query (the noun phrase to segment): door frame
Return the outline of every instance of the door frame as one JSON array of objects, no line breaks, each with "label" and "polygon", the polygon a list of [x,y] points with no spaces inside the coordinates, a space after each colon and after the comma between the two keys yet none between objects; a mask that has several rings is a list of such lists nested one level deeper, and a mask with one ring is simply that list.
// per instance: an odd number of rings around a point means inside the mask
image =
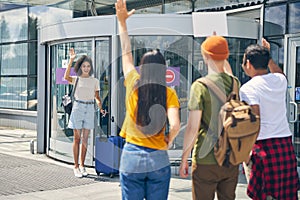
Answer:
[{"label": "door frame", "polygon": [[292,131],[292,135],[293,141],[294,143],[294,124],[298,119],[298,112],[297,103],[295,103],[295,82],[296,84],[295,76],[296,72],[297,48],[298,46],[300,49],[300,34],[289,34],[285,35],[285,44],[284,49],[286,50],[284,54],[284,71],[286,75],[288,80],[287,97],[287,115],[290,126],[290,130]]},{"label": "door frame", "polygon": [[[107,41],[111,44],[111,37],[107,36],[102,37],[91,37],[67,39],[58,41],[50,42],[47,44],[48,52],[47,50],[48,64],[48,85],[49,91],[53,90],[52,85],[53,77],[51,77],[53,73],[52,72],[53,68],[51,66],[51,47],[55,45],[67,43],[82,42],[91,42],[91,55],[95,73],[94,76],[99,79],[101,75],[100,72],[100,68],[96,70],[96,41]],[[46,134],[47,141],[46,152],[49,156],[59,160],[63,160],[63,161],[72,163],[73,161],[72,146],[73,142],[60,141],[55,138],[50,138],[51,134]],[[96,133],[96,129],[92,129],[90,132],[85,163],[88,166],[94,166],[94,147],[95,141],[94,143]],[[54,108],[51,95],[50,94],[48,113],[52,113],[48,119],[48,132],[50,133],[52,130],[52,116]],[[109,45],[109,51],[108,49],[109,54],[108,61],[111,62],[111,45]],[[55,152],[60,150],[69,153],[66,155],[57,153]],[[108,81],[111,87],[111,77]],[[108,127],[110,130],[110,121],[108,121]],[[111,88],[109,88],[108,93],[111,94]],[[111,111],[111,103],[109,103],[110,109]],[[49,150],[52,148],[53,152]],[[95,120],[96,124],[98,121]],[[49,93],[52,94],[52,92]],[[111,74],[111,69],[110,72]]]}]

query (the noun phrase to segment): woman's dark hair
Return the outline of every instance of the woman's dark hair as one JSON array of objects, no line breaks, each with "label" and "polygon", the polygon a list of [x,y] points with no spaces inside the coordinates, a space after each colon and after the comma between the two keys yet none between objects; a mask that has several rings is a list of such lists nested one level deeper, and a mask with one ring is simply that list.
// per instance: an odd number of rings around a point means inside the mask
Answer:
[{"label": "woman's dark hair", "polygon": [[265,47],[258,45],[251,45],[247,47],[245,51],[245,57],[243,65],[244,64],[245,66],[247,59],[252,64],[255,69],[268,69],[268,65],[270,57],[270,55],[269,50]]},{"label": "woman's dark hair", "polygon": [[140,72],[141,75],[139,80],[136,85],[138,90],[137,118],[136,121],[139,129],[145,134],[155,134],[159,132],[164,128],[166,121],[166,64],[165,60],[163,56],[159,50],[152,50],[152,51],[145,53],[141,59]]},{"label": "woman's dark hair", "polygon": [[90,77],[93,73],[93,66],[91,58],[85,55],[84,55],[80,57],[76,62],[74,66],[74,69],[77,75],[80,76],[82,73],[81,67],[82,63],[87,62],[90,64],[91,68],[90,72],[89,73]]}]

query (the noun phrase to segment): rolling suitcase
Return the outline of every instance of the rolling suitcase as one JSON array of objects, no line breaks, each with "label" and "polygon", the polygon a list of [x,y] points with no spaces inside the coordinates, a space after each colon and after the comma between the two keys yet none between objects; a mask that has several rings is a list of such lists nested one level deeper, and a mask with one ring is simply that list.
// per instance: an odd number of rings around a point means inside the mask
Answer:
[{"label": "rolling suitcase", "polygon": [[96,137],[95,146],[95,168],[97,175],[101,175],[99,174],[102,173],[106,175],[109,175],[111,178],[115,176],[113,175],[119,174],[120,157],[121,155],[125,140],[121,137],[120,136],[116,136],[102,137],[98,136]]}]

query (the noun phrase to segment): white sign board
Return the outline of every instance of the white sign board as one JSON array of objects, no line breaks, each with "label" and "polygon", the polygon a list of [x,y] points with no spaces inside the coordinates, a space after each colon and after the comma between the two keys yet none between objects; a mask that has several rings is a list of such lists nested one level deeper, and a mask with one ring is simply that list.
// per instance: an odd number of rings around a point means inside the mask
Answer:
[{"label": "white sign board", "polygon": [[216,32],[216,35],[224,36],[228,36],[227,18],[226,13],[222,12],[195,12],[197,13],[192,13],[193,27],[194,37],[204,37],[213,35],[213,32]]},{"label": "white sign board", "polygon": [[68,64],[68,60],[62,59],[62,68],[67,68]]}]

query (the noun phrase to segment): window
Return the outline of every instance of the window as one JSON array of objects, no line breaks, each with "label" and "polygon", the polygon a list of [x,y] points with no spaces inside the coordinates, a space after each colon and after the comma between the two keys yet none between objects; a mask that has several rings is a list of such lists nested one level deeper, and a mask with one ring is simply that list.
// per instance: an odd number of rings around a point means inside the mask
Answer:
[{"label": "window", "polygon": [[27,14],[27,8],[22,8],[20,9],[16,9],[0,13],[0,25],[1,35],[0,33],[1,38],[0,42],[12,42],[16,41],[25,40],[27,39],[28,28],[27,23],[28,25]]},{"label": "window", "polygon": [[26,75],[27,73],[27,64],[28,54],[27,56],[28,48],[28,44],[26,43],[19,43],[21,44],[16,44],[2,45],[1,60],[1,76],[6,75]]},{"label": "window", "polygon": [[291,33],[295,33],[300,32],[300,11],[299,13],[300,7],[300,2],[296,3],[291,3],[289,6],[289,11],[288,32]]},{"label": "window", "polygon": [[6,11],[0,13],[1,20],[0,25],[0,78],[1,82],[0,89],[0,108],[20,109],[29,110],[37,110],[37,28],[37,20],[34,16],[28,17],[28,7],[23,7],[23,8]]},{"label": "window", "polygon": [[269,7],[265,8],[265,12],[264,31],[264,35],[266,36],[281,35],[285,34],[286,30],[285,31],[286,25],[286,13],[287,13],[286,9],[286,5],[281,5],[277,6]]},{"label": "window", "polygon": [[27,86],[27,78],[25,77],[1,77],[0,96],[0,107],[5,108],[6,108],[27,109],[27,103],[26,99],[22,98],[22,92],[26,90]]},{"label": "window", "polygon": [[284,39],[278,38],[271,38],[273,39],[268,39],[269,43],[270,41],[271,49],[271,56],[274,61],[282,68],[283,68],[284,62]]}]

